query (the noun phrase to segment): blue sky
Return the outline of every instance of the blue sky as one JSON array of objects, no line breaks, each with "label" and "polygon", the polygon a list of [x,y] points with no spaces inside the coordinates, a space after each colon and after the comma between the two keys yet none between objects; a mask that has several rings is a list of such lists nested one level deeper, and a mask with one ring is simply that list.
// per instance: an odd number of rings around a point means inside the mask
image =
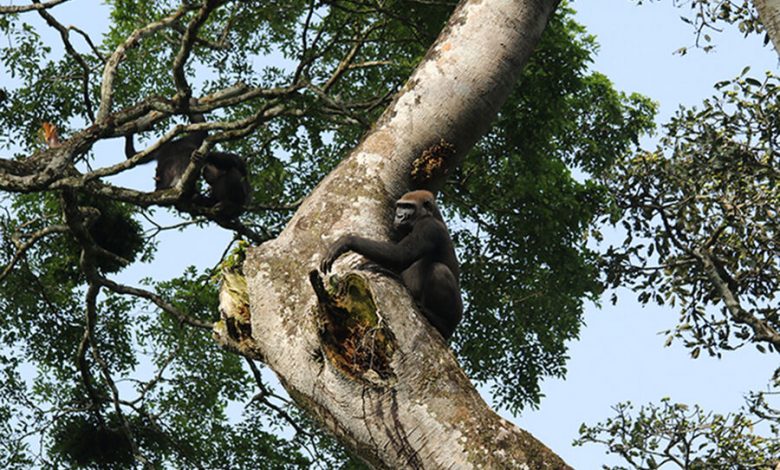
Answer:
[{"label": "blue sky", "polygon": [[[775,356],[762,355],[752,348],[726,354],[721,360],[702,355],[694,361],[680,345],[663,348],[665,337],[657,333],[675,325],[678,315],[673,309],[650,306],[642,309],[629,291],[620,291],[616,307],[606,302],[601,309],[589,305],[585,317],[586,325],[580,340],[571,344],[566,380],[547,380],[541,388],[546,395],[538,411],[526,412],[514,422],[532,433],[577,469],[595,469],[606,463],[617,464],[620,459],[605,456],[604,446],[571,447],[581,423],[594,424],[614,414],[609,407],[622,400],[641,405],[668,397],[677,402],[700,404],[704,408],[719,413],[734,411],[743,405],[743,397],[748,391],[763,389],[778,363]],[[694,44],[694,30],[679,17],[688,14],[688,8],[674,8],[669,0],[637,6],[632,0],[574,1],[578,21],[597,37],[600,49],[592,68],[607,75],[620,91],[641,93],[660,103],[658,123],[666,122],[681,105],[694,106],[713,93],[713,83],[736,77],[749,64],[753,76],[762,77],[767,69],[777,73],[777,56],[770,47],[762,47],[762,36],[741,37],[735,27],[727,26],[723,32],[711,34],[717,49],[709,53],[691,48],[686,56],[672,54],[676,49]],[[654,139],[646,139],[644,145],[651,145]]]},{"label": "blue sky", "polygon": [[[538,411],[527,411],[522,417],[508,417],[531,432],[577,469],[594,469],[605,463],[616,463],[620,460],[604,456],[604,448],[592,445],[574,448],[571,444],[581,423],[594,424],[612,415],[611,405],[628,400],[640,405],[669,396],[674,401],[701,404],[705,409],[726,413],[741,407],[746,392],[764,387],[777,363],[773,358],[748,349],[728,354],[721,360],[703,356],[693,361],[681,346],[663,347],[664,337],[657,332],[674,326],[678,314],[669,308],[639,307],[630,291],[622,291],[617,306],[606,303],[602,310],[589,305],[585,317],[587,325],[578,341],[571,344],[567,379],[545,381],[542,390],[546,395]],[[671,0],[637,6],[631,0],[592,0],[574,2],[578,20],[598,39],[601,49],[592,68],[610,77],[620,91],[643,93],[660,103],[659,123],[668,119],[680,105],[695,105],[712,94],[713,83],[737,76],[746,65],[751,65],[755,75],[761,76],[765,70],[777,70],[777,57],[771,49],[763,46],[760,36],[744,38],[731,27],[712,35],[718,49],[708,54],[692,48],[687,56],[673,55],[674,50],[694,43],[692,28],[678,19],[688,11],[672,7]],[[212,266],[231,236],[224,230],[191,228],[184,233],[162,234],[160,255],[152,266],[138,266],[122,276],[124,281],[136,282],[138,278],[150,274],[162,278],[178,275],[185,265]],[[64,24],[73,23],[95,32],[106,24],[101,9],[91,10],[93,17],[86,21],[83,10],[59,8],[54,11]],[[151,189],[153,169],[150,165],[118,181],[128,186]],[[100,143],[95,150],[99,155],[115,155],[116,160],[122,158],[119,141]],[[210,255],[203,247],[214,246]],[[9,79],[0,76],[1,86]]]}]

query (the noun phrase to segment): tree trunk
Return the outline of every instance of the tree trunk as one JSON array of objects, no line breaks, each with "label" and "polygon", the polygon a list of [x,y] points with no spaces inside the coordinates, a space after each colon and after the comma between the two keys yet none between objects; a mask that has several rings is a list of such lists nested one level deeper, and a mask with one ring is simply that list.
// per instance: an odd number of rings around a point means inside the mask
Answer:
[{"label": "tree trunk", "polygon": [[772,42],[775,49],[776,53],[780,54],[780,0],[752,0],[759,14],[762,23],[765,27],[768,35]]},{"label": "tree trunk", "polygon": [[[215,329],[218,341],[265,362],[275,372],[291,397],[365,461],[378,468],[570,468],[558,457],[529,434],[496,415],[481,398],[443,340],[416,309],[404,286],[388,276],[363,270],[349,270],[360,260],[355,254],[343,257],[336,263],[331,292],[319,287],[320,302],[311,285],[321,285],[317,274],[311,276],[327,247],[342,234],[353,233],[373,238],[386,238],[394,199],[410,188],[412,168],[428,187],[439,185],[447,168],[452,168],[484,133],[516,81],[557,4],[557,0],[463,0],[411,78],[362,143],[306,199],[279,238],[250,250],[244,266],[248,285],[251,320],[234,315],[233,327]],[[425,149],[452,149],[444,152],[418,160]],[[227,303],[223,301],[224,316],[231,317]],[[419,169],[435,167],[431,174]]]}]

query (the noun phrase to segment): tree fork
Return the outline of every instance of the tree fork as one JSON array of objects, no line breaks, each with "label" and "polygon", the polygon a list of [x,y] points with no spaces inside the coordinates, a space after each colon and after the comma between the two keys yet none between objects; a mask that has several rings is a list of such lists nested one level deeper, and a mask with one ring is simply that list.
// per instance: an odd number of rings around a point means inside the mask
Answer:
[{"label": "tree fork", "polygon": [[[391,381],[356,380],[326,357],[321,339],[317,296],[309,282],[309,273],[318,266],[322,252],[340,235],[350,232],[373,238],[387,237],[392,201],[410,188],[412,166],[422,152],[443,141],[455,148],[443,164],[452,169],[486,130],[515,84],[559,0],[464,0],[458,5],[441,34],[395,99],[361,143],[305,200],[279,237],[250,250],[244,267],[247,276],[253,345],[292,397],[361,458],[378,468],[570,468],[558,457],[529,434],[498,416],[481,398],[442,339],[418,312],[405,288],[393,278],[359,270],[356,275],[366,279],[375,313],[389,330]],[[340,258],[335,271],[343,273],[359,259],[354,255]]]}]

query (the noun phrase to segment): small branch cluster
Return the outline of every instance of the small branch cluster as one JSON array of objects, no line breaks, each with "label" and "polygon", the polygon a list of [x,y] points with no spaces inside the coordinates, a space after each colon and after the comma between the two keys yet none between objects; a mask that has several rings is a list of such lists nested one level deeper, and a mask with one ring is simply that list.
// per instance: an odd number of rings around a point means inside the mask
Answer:
[{"label": "small branch cluster", "polygon": [[[624,215],[622,226],[627,236],[622,248],[610,250],[612,266],[607,281],[612,286],[631,284],[640,292],[639,300],[682,305],[681,320],[676,330],[667,332],[669,344],[674,338],[683,338],[695,358],[703,349],[713,356],[752,343],[761,351],[780,351],[780,319],[776,295],[780,287],[779,232],[777,208],[780,204],[776,155],[778,144],[773,114],[778,92],[778,78],[770,74],[763,81],[749,77],[747,68],[738,79],[717,84],[723,94],[706,101],[702,110],[682,110],[667,126],[667,134],[657,151],[640,154],[620,168],[611,181],[616,199]],[[709,310],[711,306],[718,306],[723,316],[718,317]]]},{"label": "small branch cluster", "polygon": [[[274,229],[261,223],[244,221],[263,214],[293,211],[302,200],[247,203],[245,219],[220,217],[219,208],[196,204],[192,197],[200,181],[205,156],[217,145],[263,134],[262,154],[270,153],[275,138],[267,128],[273,124],[317,116],[334,125],[355,124],[367,130],[370,116],[389,101],[395,85],[361,96],[339,93],[348,77],[391,65],[391,61],[363,60],[361,51],[381,33],[389,21],[365,12],[363,25],[353,18],[323,16],[324,6],[312,1],[300,21],[298,61],[289,74],[273,82],[248,76],[245,80],[215,80],[200,97],[192,90],[202,85],[191,75],[206,54],[234,52],[231,40],[240,34],[241,10],[252,7],[238,0],[190,0],[131,29],[114,42],[95,42],[85,30],[59,22],[55,7],[68,0],[33,1],[27,6],[0,6],[0,15],[37,14],[58,34],[66,55],[59,64],[69,72],[51,80],[72,80],[78,117],[70,124],[41,115],[47,121],[45,145],[33,145],[25,158],[0,159],[0,191],[19,194],[39,193],[56,201],[58,208],[49,215],[15,224],[13,216],[0,218],[0,230],[9,242],[0,270],[0,283],[13,282],[20,270],[32,277],[50,310],[57,311],[57,301],[47,299],[46,279],[35,274],[35,258],[60,240],[70,244],[78,264],[78,283],[84,286],[85,310],[74,361],[84,395],[76,406],[44,413],[52,418],[36,428],[38,432],[77,413],[118,435],[126,443],[134,460],[149,468],[154,465],[138,423],[166,434],[168,442],[191,467],[200,468],[187,449],[166,426],[166,419],[150,411],[145,401],[167,386],[166,370],[178,357],[178,349],[158,363],[154,377],[138,382],[137,395],[130,400],[121,386],[115,356],[101,336],[110,310],[100,302],[121,297],[148,302],[178,326],[207,334],[213,329],[211,319],[199,317],[155,291],[117,282],[108,275],[133,262],[137,247],[126,253],[107,248],[96,231],[110,211],[104,205],[127,208],[126,219],[140,213],[153,227],[138,243],[145,246],[161,232],[211,221],[258,245],[272,238]],[[160,149],[196,132],[208,135],[193,153],[178,183],[169,188],[147,192],[114,184],[107,179],[149,162]],[[126,77],[146,67],[135,62],[134,51],[160,41],[172,49],[166,96],[156,92],[129,102]],[[158,129],[176,118],[208,115],[211,119],[174,125],[143,149],[112,165],[90,160],[90,154],[99,141]],[[271,393],[261,379],[256,365],[250,361],[249,368],[262,391],[253,399],[293,427],[314,460],[324,460],[314,444],[322,437],[299,424],[300,419],[290,415],[290,402]],[[166,226],[153,221],[147,208],[173,207],[192,218]],[[14,90],[0,90],[0,105],[16,99]],[[249,168],[263,155],[248,154]]]}]

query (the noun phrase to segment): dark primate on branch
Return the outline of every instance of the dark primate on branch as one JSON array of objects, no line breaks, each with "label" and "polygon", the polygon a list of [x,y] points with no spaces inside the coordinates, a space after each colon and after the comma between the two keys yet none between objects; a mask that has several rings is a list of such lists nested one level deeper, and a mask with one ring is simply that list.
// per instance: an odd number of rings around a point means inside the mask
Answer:
[{"label": "dark primate on branch", "polygon": [[[246,164],[240,157],[234,154],[222,152],[210,152],[206,154],[202,174],[210,189],[210,193],[206,196],[196,194],[192,200],[198,205],[217,208],[221,217],[232,219],[241,214],[251,192]],[[167,142],[143,158],[139,163],[146,163],[156,160],[155,190],[162,190],[174,187],[190,163],[192,153],[200,147],[207,135],[207,131],[201,130]],[[126,157],[130,158],[136,154],[132,135],[126,136],[125,151]],[[206,122],[203,114],[193,114],[190,122],[197,123]]]},{"label": "dark primate on branch", "polygon": [[229,219],[234,218],[241,214],[251,192],[251,187],[248,181],[248,174],[245,162],[238,156],[234,154],[221,152],[209,152],[206,157],[205,165],[202,170],[203,177],[210,187],[210,195],[197,197],[195,202],[204,206],[217,208],[222,217]]},{"label": "dark primate on branch", "polygon": [[[146,163],[156,160],[157,164],[155,178],[155,189],[159,190],[171,188],[176,184],[189,164],[192,153],[202,144],[207,135],[207,131],[201,130],[167,142],[143,158],[139,163]],[[128,159],[132,157],[137,153],[134,147],[133,134],[126,136],[125,153]],[[193,114],[190,122],[197,123],[206,122],[203,114]]]},{"label": "dark primate on branch", "polygon": [[459,268],[452,241],[432,194],[428,191],[420,190],[404,194],[396,203],[393,242],[377,241],[353,235],[342,236],[331,246],[321,261],[320,270],[327,274],[337,258],[351,250],[386,268],[400,274],[403,282],[430,323],[447,339],[452,335],[462,316],[463,307],[459,285]]}]

